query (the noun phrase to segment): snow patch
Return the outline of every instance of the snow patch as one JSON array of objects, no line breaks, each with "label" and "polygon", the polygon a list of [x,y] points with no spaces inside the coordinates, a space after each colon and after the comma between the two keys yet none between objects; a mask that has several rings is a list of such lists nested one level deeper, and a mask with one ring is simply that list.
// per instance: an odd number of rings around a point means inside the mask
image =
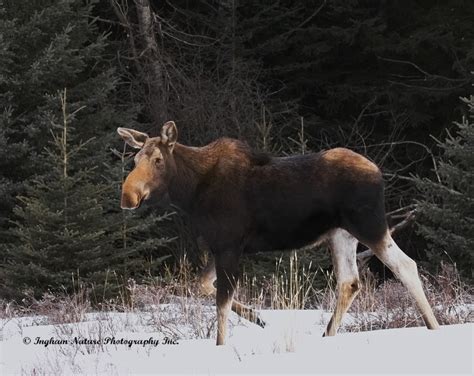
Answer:
[{"label": "snow patch", "polygon": [[[339,334],[335,337],[323,338],[322,334],[331,314],[320,310],[265,310],[260,312],[267,325],[264,330],[232,314],[231,327],[226,347],[215,347],[215,331],[210,333],[211,338],[198,338],[191,322],[172,321],[181,307],[172,304],[157,307],[152,311],[129,313],[89,313],[84,322],[50,325],[45,317],[23,317],[0,321],[2,332],[0,368],[0,375],[21,374],[48,374],[59,375],[74,374],[113,375],[171,373],[217,374],[226,373],[250,373],[293,374],[297,373],[342,374],[356,373],[365,374],[472,374],[473,334],[474,324],[443,326],[439,331],[431,331],[424,328],[410,328]],[[199,320],[215,320],[214,307],[208,307]],[[168,325],[168,331],[164,331],[160,323]],[[66,341],[60,345],[53,341]],[[39,338],[43,343],[35,344]]]}]

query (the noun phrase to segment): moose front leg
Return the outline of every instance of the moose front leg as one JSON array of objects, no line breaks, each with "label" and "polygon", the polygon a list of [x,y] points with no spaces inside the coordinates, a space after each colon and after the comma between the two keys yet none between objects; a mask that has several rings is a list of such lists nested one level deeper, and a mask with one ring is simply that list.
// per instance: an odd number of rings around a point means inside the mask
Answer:
[{"label": "moose front leg", "polygon": [[216,253],[215,257],[217,281],[216,301],[217,311],[217,338],[216,345],[224,345],[225,343],[228,317],[232,304],[234,292],[238,281],[240,252],[235,252],[228,251],[221,253]]}]

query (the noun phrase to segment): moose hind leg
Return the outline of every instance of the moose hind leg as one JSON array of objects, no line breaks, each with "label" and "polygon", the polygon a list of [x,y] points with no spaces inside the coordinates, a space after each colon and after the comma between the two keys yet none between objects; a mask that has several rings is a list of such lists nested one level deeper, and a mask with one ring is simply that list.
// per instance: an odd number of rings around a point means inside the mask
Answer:
[{"label": "moose hind leg", "polygon": [[438,329],[439,325],[425,294],[423,288],[418,272],[416,262],[404,253],[395,242],[388,231],[382,241],[375,245],[370,247],[381,261],[389,268],[408,290],[414,299],[426,325],[430,329]]},{"label": "moose hind leg", "polygon": [[337,300],[335,310],[327,326],[324,336],[333,336],[335,335],[344,315],[349,308],[360,289],[360,285],[357,265],[356,260],[356,255],[358,240],[345,230],[337,229],[330,238],[330,245],[333,263],[337,281]]},{"label": "moose hind leg", "polygon": [[231,308],[233,312],[234,312],[239,316],[261,327],[261,328],[265,328],[266,324],[266,323],[254,309],[233,299]]},{"label": "moose hind leg", "polygon": [[[212,257],[208,262],[208,263],[203,269],[199,277],[199,283],[201,294],[205,296],[216,294],[216,288],[214,287],[214,283],[217,278],[215,268],[215,263]],[[232,303],[231,310],[241,317],[263,328],[266,326],[265,321],[261,319],[260,315],[252,308],[239,302],[232,298]]]},{"label": "moose hind leg", "polygon": [[210,259],[206,265],[202,270],[199,276],[199,283],[200,291],[202,295],[207,296],[215,294],[216,290],[214,283],[217,278],[215,268],[215,263],[213,259]]},{"label": "moose hind leg", "polygon": [[228,316],[232,306],[234,292],[238,281],[239,263],[239,255],[231,252],[227,252],[216,255],[216,259],[217,289],[216,294],[217,316],[217,338],[216,345],[225,345]]}]

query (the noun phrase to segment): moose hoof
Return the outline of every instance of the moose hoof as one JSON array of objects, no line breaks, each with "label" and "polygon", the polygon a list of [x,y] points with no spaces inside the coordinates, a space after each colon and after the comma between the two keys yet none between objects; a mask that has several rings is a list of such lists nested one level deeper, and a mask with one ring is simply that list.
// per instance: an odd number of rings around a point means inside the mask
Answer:
[{"label": "moose hoof", "polygon": [[255,323],[259,326],[263,328],[265,328],[266,324],[266,322],[264,321],[259,317],[258,316]]}]

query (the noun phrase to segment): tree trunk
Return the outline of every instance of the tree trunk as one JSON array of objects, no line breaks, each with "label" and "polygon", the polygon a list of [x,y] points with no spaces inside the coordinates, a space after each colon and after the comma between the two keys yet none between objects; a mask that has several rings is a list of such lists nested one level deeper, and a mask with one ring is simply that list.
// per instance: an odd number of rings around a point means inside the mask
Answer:
[{"label": "tree trunk", "polygon": [[161,128],[162,123],[168,119],[167,114],[167,90],[166,79],[163,67],[163,54],[156,39],[155,26],[155,18],[151,8],[149,0],[134,0],[136,6],[139,31],[140,43],[143,47],[140,57],[143,62],[143,82],[148,89],[148,101],[147,105],[151,116],[155,126]]}]

